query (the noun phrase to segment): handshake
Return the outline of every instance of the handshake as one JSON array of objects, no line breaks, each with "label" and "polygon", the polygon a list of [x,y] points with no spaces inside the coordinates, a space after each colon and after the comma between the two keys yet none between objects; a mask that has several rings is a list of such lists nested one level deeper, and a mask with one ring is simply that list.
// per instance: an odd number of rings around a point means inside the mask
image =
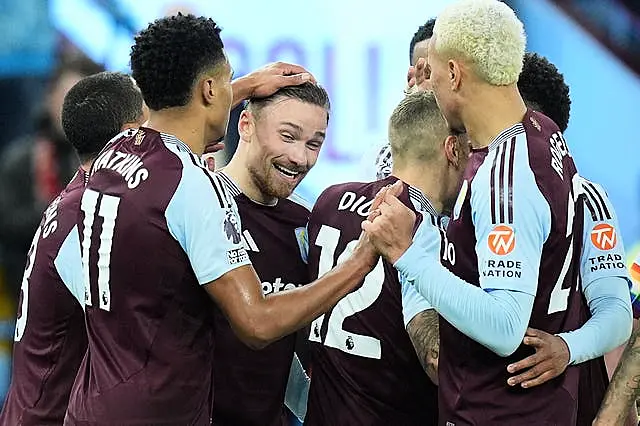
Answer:
[{"label": "handshake", "polygon": [[401,202],[399,198],[404,190],[404,183],[398,179],[394,184],[382,188],[377,194],[371,206],[367,219],[363,221],[361,226],[363,231],[353,254],[355,256],[361,256],[373,268],[377,262],[379,254],[393,265],[411,245],[416,219],[416,213],[411,209]]}]

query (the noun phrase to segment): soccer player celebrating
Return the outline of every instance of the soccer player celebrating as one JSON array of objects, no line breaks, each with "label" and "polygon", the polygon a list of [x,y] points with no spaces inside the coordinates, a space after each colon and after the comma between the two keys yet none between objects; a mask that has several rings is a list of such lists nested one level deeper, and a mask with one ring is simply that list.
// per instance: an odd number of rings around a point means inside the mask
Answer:
[{"label": "soccer player celebrating", "polygon": [[[464,174],[464,178],[444,243],[446,257],[442,260],[449,270],[441,267],[438,258],[429,255],[433,245],[440,246],[439,230],[427,223],[421,226],[412,245],[411,238],[415,214],[389,194],[380,206],[378,218],[364,222],[363,227],[377,247],[435,308],[441,314],[439,380],[440,422],[456,424],[516,424],[550,422],[561,425],[576,424],[579,369],[569,369],[556,379],[534,388],[517,391],[506,384],[507,365],[527,353],[519,348],[528,325],[553,334],[578,329],[588,309],[578,288],[582,242],[583,215],[573,182],[578,175],[561,133],[555,124],[545,116],[526,108],[516,86],[523,60],[525,40],[522,24],[508,6],[495,0],[461,1],[445,9],[436,22],[428,53],[430,81],[441,109],[451,127],[459,131],[466,129],[474,149]],[[628,294],[619,299],[622,309],[616,310],[614,331],[606,335],[610,349],[623,342],[630,333],[630,311]],[[571,335],[564,335],[573,357],[579,360],[586,345],[572,341]]]},{"label": "soccer player celebrating", "polygon": [[[330,107],[328,93],[321,87],[311,82],[284,88],[266,98],[250,99],[245,110],[241,114],[238,126],[240,141],[236,152],[228,165],[218,174],[237,204],[242,226],[242,236],[251,261],[262,282],[263,293],[269,295],[310,283],[306,262],[306,226],[310,211],[293,192],[316,162],[325,137]],[[293,358],[296,334],[288,335],[260,351],[253,351],[238,339],[223,314],[216,309],[215,340],[214,387],[215,391],[213,425],[272,426],[288,424],[284,409],[285,391]],[[300,418],[305,412],[296,412]]]},{"label": "soccer player celebrating", "polygon": [[[422,370],[421,362],[436,382],[438,332],[437,315],[421,296],[404,313],[398,273],[388,261],[380,261],[359,287],[343,299],[329,312],[312,323],[310,335],[312,360],[312,377],[305,425],[436,425],[438,417],[436,388]],[[389,138],[395,161],[392,176],[372,183],[349,183],[332,186],[323,192],[316,203],[309,221],[309,269],[315,275],[320,276],[349,256],[361,232],[360,224],[366,216],[377,192],[386,185],[396,182],[402,183],[401,201],[411,210],[424,212],[424,221],[437,224],[440,211],[453,206],[460,176],[468,158],[469,147],[466,135],[452,136],[431,92],[418,92],[405,98],[395,109],[390,119]],[[412,325],[417,320],[422,326],[417,328]]]},{"label": "soccer player celebrating", "polygon": [[[584,320],[588,325],[586,329],[580,328],[577,335],[572,336],[574,341],[578,337],[587,342],[591,341],[592,349],[585,352],[585,358],[598,357],[581,364],[578,412],[578,425],[590,426],[602,401],[609,381],[602,353],[608,349],[609,342],[599,338],[599,331],[593,331],[592,324],[586,321],[591,317],[596,321],[607,323],[606,314],[621,307],[608,298],[626,292],[628,277],[625,266],[619,260],[625,258],[624,246],[617,232],[619,228],[616,214],[605,191],[595,183],[581,179],[581,193],[585,203],[584,216],[583,250],[581,254],[581,286],[590,308],[588,315]],[[527,106],[545,114],[555,122],[563,133],[567,129],[571,103],[569,89],[558,69],[545,58],[535,53],[525,53],[523,68],[518,81],[518,88]],[[570,351],[563,339],[540,330],[528,329],[524,343],[535,348],[537,353],[507,367],[510,374],[525,370],[507,381],[512,386],[520,385],[527,387],[539,385],[560,375],[572,360]],[[607,360],[615,366],[619,359],[618,350],[607,353]],[[418,72],[414,84],[418,83],[422,87],[426,86],[424,72]],[[590,285],[598,279],[607,280],[606,284]],[[418,316],[413,322],[415,327],[420,327]],[[428,328],[427,323],[421,328]],[[611,293],[603,294],[603,290]]]},{"label": "soccer player celebrating", "polygon": [[231,83],[232,72],[215,22],[209,18],[179,15],[157,20],[136,36],[130,59],[133,75],[151,112],[147,127],[126,133],[108,144],[93,164],[92,172],[82,198],[79,219],[89,352],[81,364],[72,392],[65,422],[69,424],[115,425],[138,424],[169,425],[210,425],[215,341],[211,299],[216,302],[242,341],[257,349],[294,332],[334,305],[369,272],[378,259],[364,237],[352,257],[316,282],[301,288],[265,296],[242,243],[241,224],[235,203],[218,176],[210,174],[199,158],[206,144],[219,139],[225,134],[231,106],[246,98],[268,96],[282,86],[305,82],[302,68],[280,63]]},{"label": "soccer player celebrating", "polygon": [[85,78],[72,87],[65,97],[62,110],[63,131],[80,159],[81,165],[72,180],[58,197],[47,208],[33,238],[21,286],[20,307],[16,326],[11,385],[0,419],[0,425],[25,425],[62,424],[75,377],[87,347],[87,339],[83,315],[84,289],[81,277],[74,266],[80,263],[80,244],[76,224],[79,205],[87,174],[93,161],[108,140],[127,128],[140,126],[144,121],[142,95],[128,75],[117,73],[103,72]]}]

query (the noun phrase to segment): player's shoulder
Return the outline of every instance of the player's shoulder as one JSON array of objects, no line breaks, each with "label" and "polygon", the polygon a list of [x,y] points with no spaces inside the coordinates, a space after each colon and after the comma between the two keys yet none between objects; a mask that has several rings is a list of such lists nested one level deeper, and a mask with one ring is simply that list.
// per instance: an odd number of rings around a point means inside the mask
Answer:
[{"label": "player's shoulder", "polygon": [[290,196],[285,199],[281,200],[283,206],[289,211],[291,211],[297,214],[304,215],[308,216],[313,208],[313,204],[299,194],[294,191]]},{"label": "player's shoulder", "polygon": [[582,177],[579,177],[579,187],[578,185],[579,195],[584,198],[585,209],[585,213],[589,213],[594,222],[604,221],[608,221],[615,218],[615,211],[606,191],[604,187],[600,184]]},{"label": "player's shoulder", "polygon": [[355,196],[363,196],[367,198],[375,197],[378,191],[387,185],[393,184],[398,179],[392,178],[386,178],[384,179],[366,182],[349,182],[332,185],[325,189],[321,194],[316,204],[321,200],[334,200],[343,198],[346,193]]},{"label": "player's shoulder", "polygon": [[349,182],[332,185],[325,189],[318,198],[313,209],[313,214],[320,210],[324,211],[329,210],[349,210],[353,212],[360,212],[365,216],[378,191],[385,186],[394,182],[396,178],[389,178],[370,182]]},{"label": "player's shoulder", "polygon": [[60,199],[58,208],[66,212],[67,211],[75,213],[82,197],[86,182],[87,177],[87,173],[80,169],[79,169],[69,183],[61,193],[59,197]]}]

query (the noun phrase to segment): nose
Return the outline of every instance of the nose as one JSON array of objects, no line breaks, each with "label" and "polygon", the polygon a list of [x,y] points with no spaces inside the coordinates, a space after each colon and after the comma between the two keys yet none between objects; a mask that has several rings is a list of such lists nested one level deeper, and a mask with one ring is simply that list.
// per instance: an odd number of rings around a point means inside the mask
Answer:
[{"label": "nose", "polygon": [[307,151],[306,144],[301,141],[290,145],[290,149],[288,151],[287,156],[289,161],[293,164],[297,166],[305,166],[307,163],[307,155],[306,157]]}]

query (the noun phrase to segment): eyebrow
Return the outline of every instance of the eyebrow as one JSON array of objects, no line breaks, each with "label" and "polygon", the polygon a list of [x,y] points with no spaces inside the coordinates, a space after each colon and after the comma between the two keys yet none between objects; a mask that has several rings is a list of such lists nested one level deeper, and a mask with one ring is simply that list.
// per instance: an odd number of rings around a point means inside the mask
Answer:
[{"label": "eyebrow", "polygon": [[[289,126],[296,130],[297,132],[302,133],[303,131],[302,127],[291,122],[281,122],[281,125],[284,125]],[[320,131],[316,131],[313,136],[318,136],[323,138],[327,137],[326,136],[325,132]]]}]

